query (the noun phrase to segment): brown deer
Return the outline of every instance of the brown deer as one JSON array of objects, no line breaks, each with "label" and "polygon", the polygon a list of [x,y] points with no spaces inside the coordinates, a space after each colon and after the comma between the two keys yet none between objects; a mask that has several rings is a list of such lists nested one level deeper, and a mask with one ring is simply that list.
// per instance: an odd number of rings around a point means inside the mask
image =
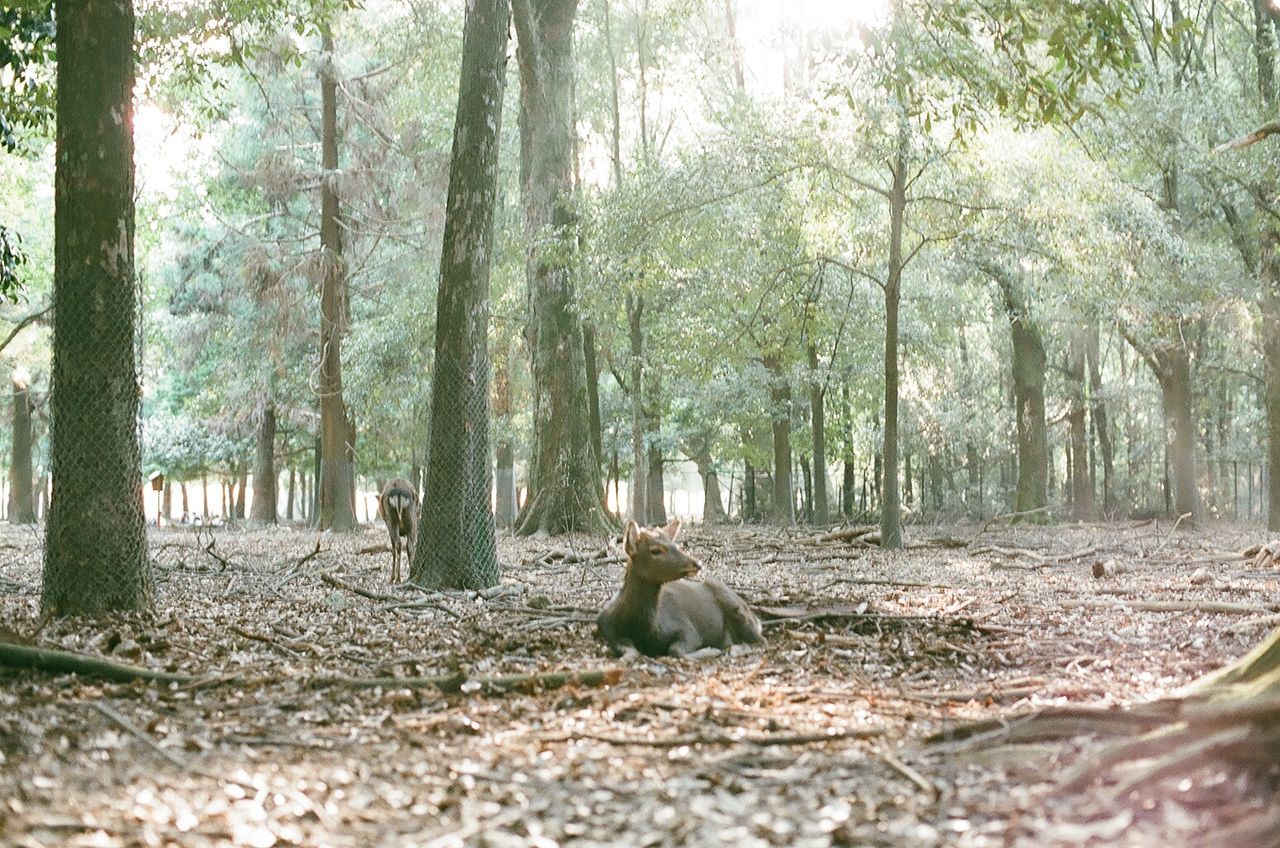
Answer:
[{"label": "brown deer", "polygon": [[400,583],[401,537],[405,537],[410,569],[412,565],[417,532],[418,510],[418,499],[416,491],[410,483],[400,478],[388,482],[383,487],[379,496],[379,514],[385,523],[389,533],[393,557],[392,583]]},{"label": "brown deer", "polygon": [[598,617],[598,632],[617,654],[632,649],[651,657],[666,655],[683,656],[705,648],[724,649],[735,643],[755,643],[761,639],[761,624],[736,592],[715,578],[705,577],[698,581],[683,580],[698,575],[703,565],[675,544],[682,523],[677,519],[662,528],[642,529],[632,520],[625,530],[624,545],[628,560],[623,586]]}]

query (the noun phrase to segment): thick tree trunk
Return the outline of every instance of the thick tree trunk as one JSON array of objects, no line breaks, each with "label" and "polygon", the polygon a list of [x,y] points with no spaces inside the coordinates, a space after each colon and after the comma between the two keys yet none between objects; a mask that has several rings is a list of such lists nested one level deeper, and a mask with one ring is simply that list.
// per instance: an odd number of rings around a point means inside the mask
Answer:
[{"label": "thick tree trunk", "polygon": [[276,419],[274,406],[269,403],[264,405],[259,423],[255,456],[253,493],[254,497],[250,519],[254,525],[269,525],[277,523],[277,476],[274,456],[276,428]]},{"label": "thick tree trunk", "polygon": [[295,517],[295,510],[297,478],[295,468],[291,463],[288,468],[288,473],[286,511],[285,512],[287,521],[292,522]]},{"label": "thick tree trunk", "polygon": [[66,614],[149,609],[154,598],[140,488],[141,472],[138,434],[139,388],[135,355],[137,296],[134,262],[134,167],[133,162],[134,14],[132,1],[81,3],[55,0],[57,65],[54,307],[50,450],[55,486],[46,524],[42,605],[46,613]]},{"label": "thick tree trunk", "polygon": [[13,385],[12,412],[12,435],[11,439],[12,453],[10,469],[10,488],[7,509],[9,522],[15,524],[27,524],[36,523],[33,484],[32,441],[32,404],[27,386],[16,378]]},{"label": "thick tree trunk", "polygon": [[744,472],[742,496],[742,504],[740,510],[742,520],[748,523],[757,521],[759,517],[757,493],[756,472],[751,460],[743,459]]},{"label": "thick tree trunk", "polygon": [[1174,510],[1179,516],[1190,515],[1193,522],[1200,517],[1200,502],[1196,476],[1195,448],[1197,428],[1192,400],[1190,355],[1186,345],[1174,343],[1156,352],[1156,357],[1161,366],[1157,373],[1162,392],[1165,415],[1169,464],[1172,477]]},{"label": "thick tree trunk", "polygon": [[496,552],[494,517],[490,507],[491,475],[489,435],[490,366],[488,357],[489,287],[498,168],[498,157],[510,12],[509,0],[472,0],[467,11],[437,303],[437,329],[426,490],[409,579],[420,586],[481,589],[498,584],[501,574]]},{"label": "thick tree trunk", "polygon": [[319,530],[352,531],[356,525],[351,495],[352,485],[351,468],[347,461],[348,424],[346,407],[343,398],[341,345],[346,329],[346,271],[339,217],[336,83],[332,37],[327,28],[322,32],[321,93],[322,106],[321,257],[321,302],[319,392],[321,431],[321,459],[319,495]]},{"label": "thick tree trunk", "polygon": [[161,508],[158,515],[157,526],[160,526],[161,521],[171,521],[172,515],[172,483],[167,477],[162,487]]},{"label": "thick tree trunk", "polygon": [[1011,330],[1013,391],[1017,432],[1017,477],[1013,511],[1026,512],[1047,507],[1048,465],[1048,449],[1045,416],[1044,388],[1046,367],[1046,356],[1039,328],[1033,322],[1018,286],[1003,269],[990,267],[985,269],[998,285]]},{"label": "thick tree trunk", "polygon": [[614,527],[603,502],[601,474],[591,443],[584,348],[571,257],[576,230],[572,178],[574,128],[572,102],[574,74],[573,33],[578,0],[515,0],[513,5],[521,83],[521,185],[525,232],[530,247],[526,262],[531,316],[530,327],[534,405],[534,448],[530,468],[530,495],[517,522],[516,533],[606,532]]},{"label": "thick tree trunk", "polygon": [[704,499],[703,520],[706,525],[719,525],[727,522],[727,517],[723,503],[721,487],[714,463],[710,455],[701,455],[693,458],[703,482],[704,490]]},{"label": "thick tree trunk", "polygon": [[1069,406],[1067,414],[1070,462],[1072,517],[1077,520],[1090,520],[1096,517],[1093,485],[1088,464],[1088,433],[1086,413],[1086,357],[1088,325],[1074,327],[1069,340],[1067,376],[1069,389]]},{"label": "thick tree trunk", "polygon": [[649,522],[655,526],[664,526],[667,522],[667,516],[665,502],[664,470],[665,460],[660,446],[654,442],[647,447],[646,466],[647,470],[645,491],[647,500],[646,511]]}]

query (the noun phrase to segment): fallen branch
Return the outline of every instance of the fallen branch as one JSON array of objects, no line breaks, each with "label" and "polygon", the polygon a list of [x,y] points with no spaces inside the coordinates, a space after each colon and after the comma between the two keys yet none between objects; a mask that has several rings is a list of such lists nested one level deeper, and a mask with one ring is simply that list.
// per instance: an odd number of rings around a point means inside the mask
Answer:
[{"label": "fallen branch", "polygon": [[34,670],[51,673],[71,673],[110,680],[116,682],[128,682],[139,680],[150,682],[188,684],[198,679],[186,674],[158,671],[105,659],[56,649],[42,648],[0,641],[0,666]]},{"label": "fallen branch", "polygon": [[322,572],[319,576],[323,582],[340,589],[346,590],[372,600],[386,602],[397,602],[402,600],[401,596],[367,590],[343,580],[327,572]]},{"label": "fallen branch", "polygon": [[879,528],[873,525],[859,527],[845,528],[813,536],[799,538],[795,540],[795,544],[814,544],[837,541],[853,541],[877,532]]},{"label": "fallen branch", "polygon": [[446,693],[470,692],[501,693],[512,691],[524,691],[554,689],[567,685],[594,686],[614,685],[624,675],[620,668],[578,672],[554,672],[539,674],[473,678],[463,674],[434,677],[358,677],[335,675],[314,677],[308,682],[315,687],[333,686],[359,689],[380,687],[385,688],[433,688]]},{"label": "fallen branch", "polygon": [[1278,611],[1275,605],[1265,606],[1261,605],[1206,601],[1160,601],[1067,599],[1060,602],[1063,608],[1110,609],[1129,609],[1141,611],[1164,612],[1194,612],[1244,615],[1272,613]]},{"label": "fallen branch", "polygon": [[970,539],[969,544],[971,544],[979,537],[989,529],[991,525],[998,521],[1007,520],[1015,520],[1036,515],[1045,515],[1047,518],[1048,506],[1028,510],[1005,513],[995,515],[986,521],[977,533]]},{"label": "fallen branch", "polygon": [[549,737],[542,740],[548,742],[565,742],[586,739],[613,745],[664,748],[700,746],[749,745],[757,747],[819,744],[850,739],[864,739],[882,736],[886,731],[878,726],[853,730],[806,734],[776,734],[760,736],[737,736],[723,735],[711,736],[697,735],[647,739],[590,734]]}]

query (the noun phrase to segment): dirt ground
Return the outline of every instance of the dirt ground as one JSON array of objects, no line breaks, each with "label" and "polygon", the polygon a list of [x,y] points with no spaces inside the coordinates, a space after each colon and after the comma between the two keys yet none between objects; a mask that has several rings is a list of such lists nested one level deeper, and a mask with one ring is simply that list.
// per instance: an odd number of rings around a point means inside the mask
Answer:
[{"label": "dirt ground", "polygon": [[[600,539],[500,540],[504,588],[488,597],[389,586],[390,556],[381,526],[343,537],[302,530],[217,530],[214,539],[187,529],[151,531],[159,600],[155,618],[39,622],[40,530],[0,527],[0,625],[38,644],[202,677],[194,685],[123,683],[0,669],[0,844],[20,846],[630,846],[1173,846],[1213,844],[1218,827],[1272,804],[1271,791],[1208,762],[1133,791],[1107,778],[1062,792],[1062,777],[1100,742],[1087,736],[1022,744],[954,744],[930,738],[966,723],[1052,705],[1117,706],[1162,697],[1256,645],[1279,621],[1276,572],[1256,570],[1239,552],[1266,539],[1260,530],[1221,524],[1192,532],[1160,521],[1082,526],[909,528],[913,549],[892,554],[848,540],[804,541],[814,530],[686,529],[685,547],[763,612],[767,644],[698,661],[613,659],[594,635],[594,615],[621,582],[617,550]],[[495,676],[617,669],[601,684],[500,692],[482,682]],[[457,693],[391,682],[365,687],[334,678],[450,676],[462,685]]]}]

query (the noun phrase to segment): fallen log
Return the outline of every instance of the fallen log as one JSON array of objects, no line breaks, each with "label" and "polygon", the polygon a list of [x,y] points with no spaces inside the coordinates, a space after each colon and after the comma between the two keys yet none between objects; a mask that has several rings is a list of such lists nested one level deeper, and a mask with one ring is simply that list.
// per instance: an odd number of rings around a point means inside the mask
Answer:
[{"label": "fallen log", "polygon": [[119,682],[128,682],[139,680],[150,682],[188,684],[194,682],[197,678],[184,674],[160,671],[106,659],[55,649],[37,647],[8,642],[0,642],[0,666],[63,674],[77,674]]}]

